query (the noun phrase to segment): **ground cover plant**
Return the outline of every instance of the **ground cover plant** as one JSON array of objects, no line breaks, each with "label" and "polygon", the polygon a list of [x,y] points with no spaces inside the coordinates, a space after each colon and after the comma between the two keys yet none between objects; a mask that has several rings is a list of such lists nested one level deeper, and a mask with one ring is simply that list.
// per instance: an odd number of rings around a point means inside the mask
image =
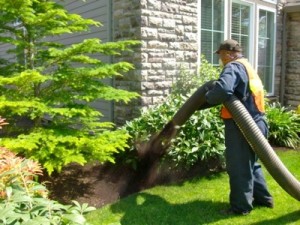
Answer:
[{"label": "ground cover plant", "polygon": [[90,161],[97,160],[101,162],[114,160],[113,154],[125,148],[128,134],[121,130],[116,130],[113,123],[101,121],[102,113],[89,104],[97,100],[128,102],[139,94],[115,88],[106,83],[107,79],[118,77],[123,73],[133,69],[133,65],[125,62],[108,63],[104,60],[100,60],[105,56],[118,56],[124,52],[128,53],[139,42],[133,41],[126,41],[102,43],[98,38],[89,39],[67,46],[54,39],[59,36],[88,31],[93,26],[100,26],[100,22],[83,18],[79,15],[70,13],[61,6],[58,1],[30,0],[16,0],[12,1],[0,0],[0,44],[7,46],[8,50],[0,61],[0,115],[5,116],[10,125],[2,130],[5,137],[1,139],[1,145],[35,160],[39,161],[49,174],[55,171],[60,171],[62,167],[72,162],[84,164]]},{"label": "ground cover plant", "polygon": [[[90,213],[87,216],[88,221],[96,225],[120,224],[125,225],[151,225],[149,224],[162,225],[168,224],[177,225],[197,224],[224,225],[232,224],[239,225],[265,225],[270,224],[274,225],[291,224],[298,224],[300,217],[300,207],[299,202],[287,194],[283,190],[275,181],[266,170],[264,170],[269,188],[275,200],[275,207],[272,209],[261,207],[255,207],[249,216],[224,216],[218,212],[228,206],[228,195],[229,191],[228,182],[228,177],[225,172],[214,174],[204,177],[199,177],[176,184],[158,186],[132,195],[117,202],[106,206]],[[299,181],[300,177],[300,170],[298,165],[300,158],[300,151],[291,150],[287,151],[276,150],[277,154],[286,166],[294,175]]]}]

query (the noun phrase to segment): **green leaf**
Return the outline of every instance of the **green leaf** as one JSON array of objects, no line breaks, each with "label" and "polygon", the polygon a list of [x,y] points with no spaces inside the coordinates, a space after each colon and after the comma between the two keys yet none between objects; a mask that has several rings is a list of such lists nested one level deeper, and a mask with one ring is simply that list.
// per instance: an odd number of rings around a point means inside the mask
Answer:
[{"label": "green leaf", "polygon": [[83,224],[87,221],[86,220],[83,215],[77,214],[64,214],[62,218],[65,220],[63,221],[71,221],[77,224]]}]

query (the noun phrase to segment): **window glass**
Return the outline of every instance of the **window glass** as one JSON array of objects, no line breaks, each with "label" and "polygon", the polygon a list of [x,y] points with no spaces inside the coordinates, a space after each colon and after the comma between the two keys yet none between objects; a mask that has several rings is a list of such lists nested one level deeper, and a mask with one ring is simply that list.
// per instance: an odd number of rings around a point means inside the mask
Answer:
[{"label": "window glass", "polygon": [[274,12],[267,11],[260,9],[259,12],[259,20],[258,47],[258,66],[257,70],[264,84],[264,86],[268,93],[272,93],[274,68],[273,70],[274,62],[274,37],[275,21],[275,17]]},{"label": "window glass", "polygon": [[214,64],[218,64],[218,56],[213,52],[218,48],[220,43],[224,40],[224,22],[225,14],[224,9],[225,5],[224,4],[224,0],[202,0],[201,3],[201,53],[205,56],[208,61]]},{"label": "window glass", "polygon": [[232,3],[232,11],[231,38],[237,40],[242,46],[245,57],[249,58],[250,54],[249,50],[250,34],[250,21],[251,23],[250,16],[250,6],[236,3]]}]

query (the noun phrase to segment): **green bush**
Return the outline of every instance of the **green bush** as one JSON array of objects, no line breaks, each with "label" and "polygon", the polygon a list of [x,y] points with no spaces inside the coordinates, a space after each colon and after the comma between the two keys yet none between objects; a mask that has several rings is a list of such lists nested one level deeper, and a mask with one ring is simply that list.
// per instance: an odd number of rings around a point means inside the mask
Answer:
[{"label": "green bush", "polygon": [[286,107],[282,106],[278,103],[273,103],[271,104],[267,104],[266,110],[266,114],[269,126],[269,135],[268,139],[271,144],[277,146],[285,147],[296,148],[300,145],[300,140],[299,136],[300,132],[300,115],[296,113],[296,112],[292,110],[288,110]]},{"label": "green bush", "polygon": [[[140,42],[127,40],[116,42],[102,42],[97,38],[82,40],[82,42],[69,45],[60,43],[56,37],[62,35],[88,31],[93,26],[100,26],[100,22],[83,18],[79,15],[70,13],[55,1],[35,0],[28,0],[24,1],[0,1],[0,44],[8,47],[6,54],[1,54],[7,59],[13,59],[0,64],[0,114],[5,116],[10,125],[4,128],[5,138],[0,140],[1,144],[11,150],[22,154],[29,158],[39,161],[49,174],[60,169],[71,162],[82,164],[96,160],[101,162],[114,161],[113,154],[126,148],[127,133],[114,130],[114,123],[101,121],[102,113],[93,107],[93,103],[98,100],[122,102],[127,103],[132,99],[137,98],[139,94],[115,88],[109,85],[106,79],[113,79],[134,68],[132,64],[125,62],[108,63],[101,59],[108,56],[118,56],[131,51],[133,46],[137,46]],[[6,60],[0,58],[1,62]]]},{"label": "green bush", "polygon": [[[214,157],[218,157],[222,155],[224,150],[224,144],[223,123],[219,117],[219,111],[218,107],[212,108],[200,111],[196,111],[184,125],[180,129],[177,135],[172,141],[168,151],[167,157],[174,161],[177,164],[184,165],[188,167],[193,165],[200,160],[206,160]],[[185,73],[181,73],[172,88],[172,93],[166,98],[164,102],[160,104],[141,111],[141,116],[127,123],[123,128],[128,132],[131,137],[129,145],[131,147],[129,152],[133,153],[137,150],[135,147],[141,143],[146,142],[150,139],[150,137],[161,130],[167,122],[171,120],[173,116],[186,101],[191,94],[206,81],[214,79],[219,75],[219,71],[210,64],[204,59],[204,58],[203,57],[199,74],[193,75]],[[126,157],[127,162],[136,163],[136,158],[130,158],[127,151]]]},{"label": "green bush", "polygon": [[90,207],[86,204],[81,205],[77,202],[73,201],[74,205],[63,205],[48,198],[48,192],[44,185],[40,184],[34,180],[35,177],[42,174],[42,170],[39,164],[34,161],[18,157],[13,153],[4,148],[0,148],[0,213],[0,223],[4,225],[38,225],[42,224],[65,225],[79,225],[87,224],[84,214],[95,209],[94,207]]},{"label": "green bush", "polygon": [[200,66],[198,74],[190,74],[188,73],[183,70],[179,73],[177,78],[173,85],[171,91],[173,96],[174,95],[178,94],[181,95],[190,95],[192,92],[203,84],[211,80],[213,80],[217,79],[221,71],[220,67],[215,67],[210,63],[206,60],[204,56],[201,56],[201,66]]}]

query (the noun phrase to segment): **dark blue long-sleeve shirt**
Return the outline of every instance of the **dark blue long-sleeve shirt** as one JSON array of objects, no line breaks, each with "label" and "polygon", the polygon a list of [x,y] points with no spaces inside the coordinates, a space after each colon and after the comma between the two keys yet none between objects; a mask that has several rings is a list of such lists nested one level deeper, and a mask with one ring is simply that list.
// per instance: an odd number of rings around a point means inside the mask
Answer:
[{"label": "dark blue long-sleeve shirt", "polygon": [[222,104],[222,103],[230,98],[234,94],[244,105],[251,115],[256,122],[261,119],[264,113],[259,112],[254,102],[254,100],[250,92],[249,83],[249,79],[247,74],[246,69],[240,62],[233,61],[226,64],[221,73],[219,78],[216,82],[216,84],[214,88],[206,93],[206,100],[209,104],[214,105]]}]

